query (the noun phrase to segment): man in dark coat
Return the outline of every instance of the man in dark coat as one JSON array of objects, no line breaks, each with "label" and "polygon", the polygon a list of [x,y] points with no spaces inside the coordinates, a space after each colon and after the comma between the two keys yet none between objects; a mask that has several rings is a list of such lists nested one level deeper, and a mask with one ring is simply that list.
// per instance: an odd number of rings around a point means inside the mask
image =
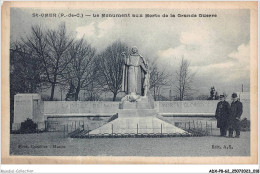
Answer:
[{"label": "man in dark coat", "polygon": [[224,95],[220,95],[220,101],[217,105],[216,112],[215,111],[215,116],[217,120],[217,128],[220,128],[220,136],[226,136],[228,123],[228,119],[230,112],[230,105],[226,100],[225,102],[225,97]]},{"label": "man in dark coat", "polygon": [[233,137],[233,133],[234,129],[236,133],[236,138],[239,138],[240,134],[240,122],[241,116],[243,112],[243,107],[242,103],[238,100],[237,95],[238,94],[234,93],[232,95],[231,112],[230,116],[229,117],[229,137]]}]

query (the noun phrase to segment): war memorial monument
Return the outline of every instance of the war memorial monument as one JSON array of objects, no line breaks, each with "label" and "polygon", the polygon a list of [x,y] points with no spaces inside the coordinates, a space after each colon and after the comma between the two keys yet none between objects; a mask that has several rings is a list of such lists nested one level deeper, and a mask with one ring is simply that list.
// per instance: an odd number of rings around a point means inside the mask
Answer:
[{"label": "war memorial monument", "polygon": [[[122,55],[124,58],[125,62],[123,66],[123,72],[122,89],[126,94],[119,103],[115,103],[113,109],[103,111],[103,115],[110,115],[113,113],[114,117],[107,123],[95,129],[90,131],[90,129],[84,125],[84,119],[82,119],[83,125],[80,125],[80,120],[78,123],[73,121],[67,121],[74,124],[74,131],[70,135],[73,137],[89,137],[106,136],[110,137],[119,136],[130,136],[134,137],[139,136],[148,136],[150,137],[158,135],[163,136],[165,135],[170,136],[188,136],[191,134],[184,130],[173,125],[159,118],[163,116],[161,116],[155,106],[154,100],[149,91],[149,77],[150,75],[148,61],[138,53],[138,48],[132,47],[130,55],[126,55],[123,51]],[[100,116],[100,110],[102,110],[100,106],[94,107],[89,112],[83,111],[92,106],[88,106],[83,102],[78,102],[74,103],[69,101],[65,102],[59,102],[59,104],[63,105],[62,108],[54,107],[53,109],[57,111],[64,112],[55,114],[49,113],[44,114],[44,105],[39,94],[17,94],[15,97],[15,105],[13,130],[18,130],[20,127],[20,123],[28,118],[30,118],[38,124],[38,128],[41,129],[50,130],[50,126],[48,126],[48,119],[57,118],[58,120],[63,120],[66,116],[72,118],[71,120],[76,117],[82,118],[97,115],[95,116]],[[71,111],[66,112],[66,110],[73,108],[73,103],[75,108]],[[56,102],[51,102],[49,106],[45,104],[45,106],[49,107]],[[96,101],[91,103],[96,105]],[[59,129],[57,124],[55,129]],[[65,128],[68,132],[69,127]],[[58,123],[64,123],[64,120]]]},{"label": "war memorial monument", "polygon": [[127,95],[123,97],[119,106],[118,114],[118,118],[102,126],[101,127],[90,132],[89,135],[95,135],[99,134],[114,135],[144,135],[169,134],[173,135],[184,134],[188,134],[187,132],[168,123],[156,117],[160,114],[154,109],[154,101],[149,91],[149,67],[148,62],[145,58],[138,54],[138,49],[133,46],[131,54],[127,57],[124,52],[123,54],[125,62],[123,69],[123,76],[122,87],[123,91],[125,91]]},{"label": "war memorial monument", "polygon": [[[128,55],[124,51],[121,55],[124,61],[122,69],[123,73],[122,84],[122,91],[126,94],[118,101],[42,101],[40,94],[16,94],[14,98],[14,118],[12,126],[11,143],[10,155],[65,155],[70,156],[77,155],[82,156],[91,155],[140,156],[196,156],[198,152],[206,155],[223,156],[237,154],[247,155],[251,152],[247,150],[240,151],[240,145],[234,141],[226,143],[223,138],[220,142],[223,146],[219,146],[218,138],[219,131],[215,117],[215,112],[218,101],[214,100],[169,101],[155,101],[149,90],[150,81],[149,60],[139,54],[137,48],[133,47]],[[37,133],[29,134],[21,134],[21,127],[27,119],[37,125]],[[250,100],[241,93],[239,99],[243,102],[244,110],[242,118],[250,118]],[[240,138],[239,142],[248,146],[249,138]],[[250,132],[242,133],[243,137],[247,136]],[[127,150],[123,147],[127,145]],[[206,151],[202,150],[206,147]]]},{"label": "war memorial monument", "polygon": [[[28,118],[32,119],[37,125],[38,130],[45,131],[63,131],[65,135],[74,138],[112,137],[146,137],[193,136],[194,132],[190,132],[191,128],[198,129],[206,133],[216,126],[216,121],[207,123],[206,119],[214,118],[217,101],[154,101],[149,89],[149,79],[150,75],[149,68],[149,61],[138,53],[138,49],[134,46],[128,56],[123,52],[121,55],[124,60],[123,68],[122,91],[126,93],[120,102],[94,101],[42,101],[40,94],[19,94],[15,95],[14,108],[14,122],[12,126],[13,131],[17,131],[21,128],[21,123]],[[244,105],[244,117],[249,116],[249,101],[242,98]],[[188,118],[199,118],[203,120],[196,123]],[[102,121],[97,121],[101,118]]]}]

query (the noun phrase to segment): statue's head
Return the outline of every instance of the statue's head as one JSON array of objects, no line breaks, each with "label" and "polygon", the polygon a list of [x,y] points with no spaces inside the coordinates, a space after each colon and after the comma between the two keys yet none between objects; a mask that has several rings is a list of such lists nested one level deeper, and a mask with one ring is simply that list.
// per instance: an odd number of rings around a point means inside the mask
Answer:
[{"label": "statue's head", "polygon": [[132,54],[134,54],[138,53],[138,50],[136,46],[133,46],[131,50],[132,52]]}]

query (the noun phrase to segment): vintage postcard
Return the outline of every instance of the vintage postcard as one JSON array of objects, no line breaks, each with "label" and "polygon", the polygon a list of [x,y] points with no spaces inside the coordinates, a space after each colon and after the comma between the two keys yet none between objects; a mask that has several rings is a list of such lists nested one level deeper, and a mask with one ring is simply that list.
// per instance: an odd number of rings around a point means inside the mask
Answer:
[{"label": "vintage postcard", "polygon": [[2,147],[2,163],[9,164],[142,164],[257,164],[258,160],[258,82],[257,78],[258,28],[258,2],[252,2],[5,2],[2,6],[2,112]]}]

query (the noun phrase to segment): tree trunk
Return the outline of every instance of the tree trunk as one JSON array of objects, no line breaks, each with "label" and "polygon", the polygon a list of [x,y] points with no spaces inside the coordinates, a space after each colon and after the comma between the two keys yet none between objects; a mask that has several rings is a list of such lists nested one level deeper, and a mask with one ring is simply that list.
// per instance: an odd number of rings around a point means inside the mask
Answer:
[{"label": "tree trunk", "polygon": [[154,99],[156,102],[156,97],[155,86],[154,87]]},{"label": "tree trunk", "polygon": [[160,101],[160,88],[158,86],[157,91],[157,100]]},{"label": "tree trunk", "polygon": [[113,93],[113,101],[117,101],[116,100],[117,93]]},{"label": "tree trunk", "polygon": [[61,94],[61,102],[63,98],[62,97],[62,90],[60,90]]},{"label": "tree trunk", "polygon": [[179,100],[182,101],[182,91],[180,89],[180,95],[179,98],[180,96]]},{"label": "tree trunk", "polygon": [[77,85],[77,87],[75,93],[75,101],[78,101],[80,89],[80,80]]},{"label": "tree trunk", "polygon": [[79,92],[80,91],[76,90],[75,95],[75,101],[78,101],[79,96],[78,98]]},{"label": "tree trunk", "polygon": [[52,83],[51,88],[51,92],[50,101],[53,101],[55,88],[55,83]]}]

